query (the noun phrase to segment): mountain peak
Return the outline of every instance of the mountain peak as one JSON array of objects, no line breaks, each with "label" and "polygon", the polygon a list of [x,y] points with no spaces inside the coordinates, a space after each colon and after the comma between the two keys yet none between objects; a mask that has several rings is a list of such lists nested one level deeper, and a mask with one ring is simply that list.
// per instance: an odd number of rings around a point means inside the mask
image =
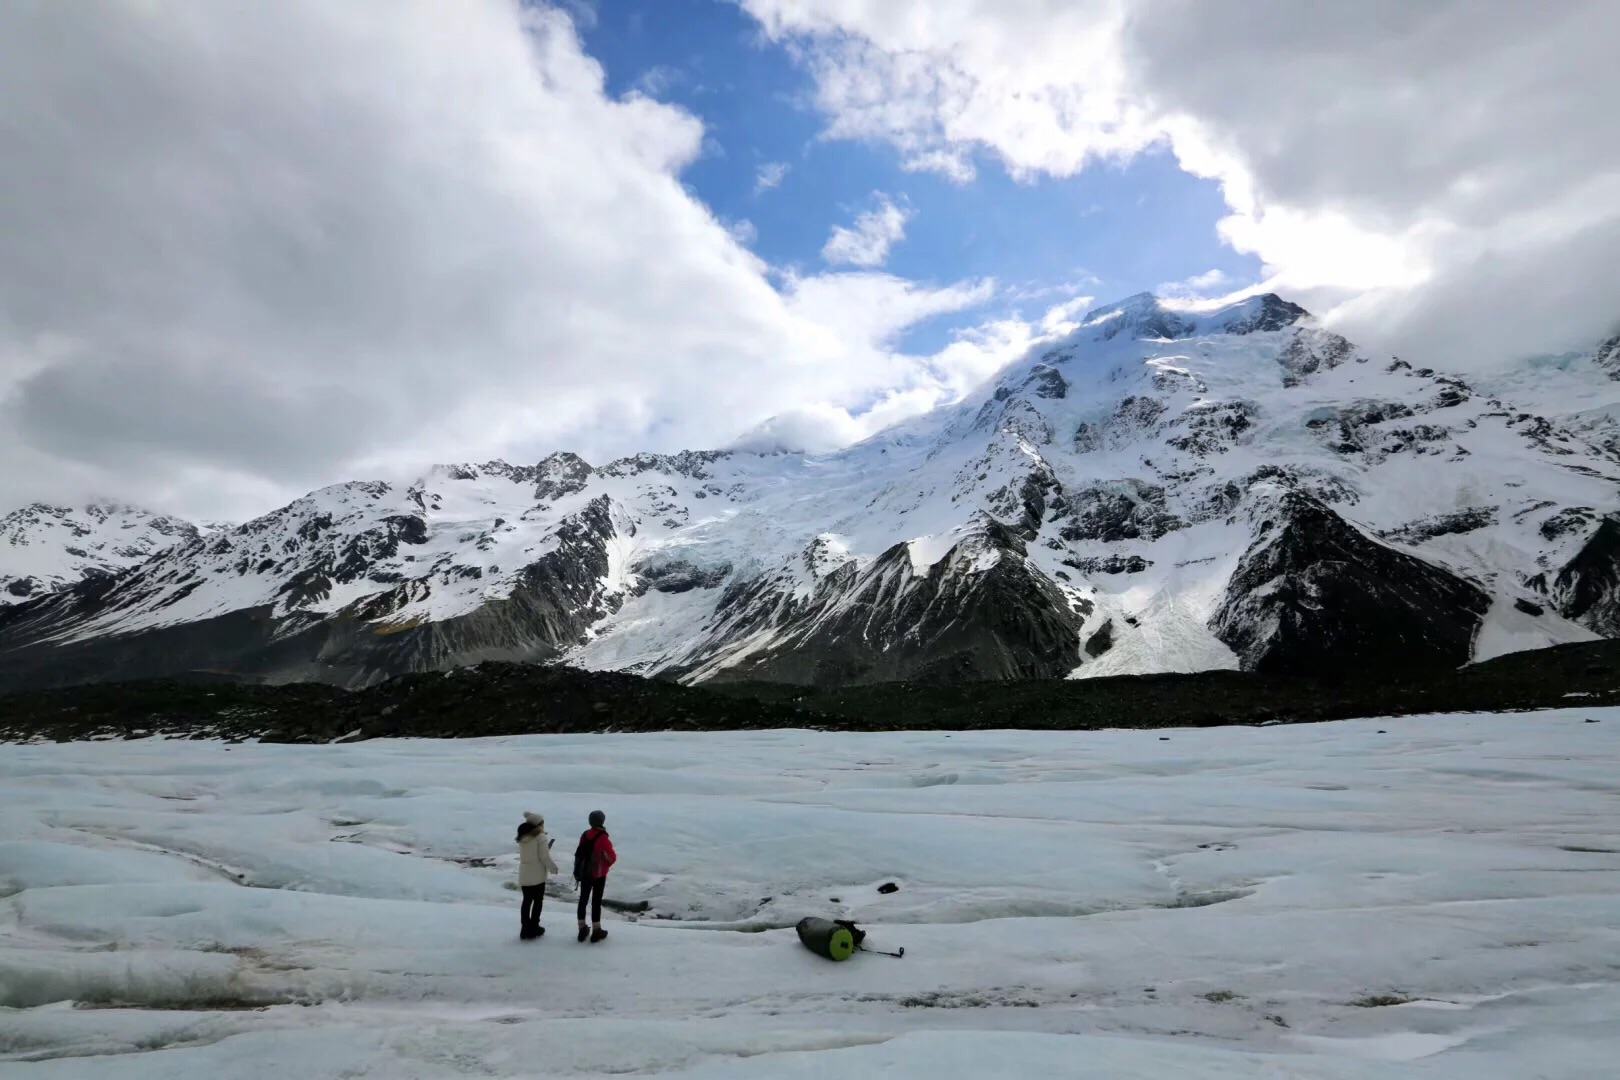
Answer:
[{"label": "mountain peak", "polygon": [[585,459],[574,453],[566,451],[558,451],[547,456],[536,467],[536,483],[535,498],[542,500],[555,499],[585,489],[595,470]]},{"label": "mountain peak", "polygon": [[1150,292],[1141,292],[1092,309],[1081,320],[1082,327],[1093,330],[1092,340],[1105,341],[1126,335],[1135,340],[1174,340],[1199,334],[1245,334],[1280,330],[1310,315],[1306,309],[1273,293],[1258,294],[1219,306],[1194,303],[1168,302]]},{"label": "mountain peak", "polygon": [[1091,325],[1123,314],[1130,315],[1155,310],[1160,307],[1160,300],[1154,293],[1143,291],[1127,297],[1096,306],[1086,313],[1080,320],[1082,325]]},{"label": "mountain peak", "polygon": [[163,551],[199,536],[197,527],[188,522],[105,497],[95,497],[73,506],[36,502],[0,517],[0,546],[4,546],[6,561],[0,568],[0,608],[72,585],[91,575],[107,575],[128,569]]},{"label": "mountain peak", "polygon": [[1243,334],[1279,330],[1311,315],[1306,309],[1273,293],[1266,293],[1242,299],[1211,314],[1218,321],[1220,326],[1226,333]]},{"label": "mountain peak", "polygon": [[1197,324],[1182,314],[1168,310],[1159,298],[1150,292],[1141,292],[1116,302],[1093,309],[1083,317],[1082,327],[1094,329],[1093,340],[1106,341],[1125,335],[1132,339],[1174,339],[1186,336],[1194,331]]}]

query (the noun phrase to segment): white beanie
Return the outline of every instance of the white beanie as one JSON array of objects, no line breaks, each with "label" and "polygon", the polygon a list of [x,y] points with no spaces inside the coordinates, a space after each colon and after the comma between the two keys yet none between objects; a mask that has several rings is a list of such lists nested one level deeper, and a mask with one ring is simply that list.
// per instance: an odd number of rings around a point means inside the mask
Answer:
[{"label": "white beanie", "polygon": [[526,811],[523,816],[526,821],[537,826],[543,826],[544,821],[542,816],[531,811]]}]

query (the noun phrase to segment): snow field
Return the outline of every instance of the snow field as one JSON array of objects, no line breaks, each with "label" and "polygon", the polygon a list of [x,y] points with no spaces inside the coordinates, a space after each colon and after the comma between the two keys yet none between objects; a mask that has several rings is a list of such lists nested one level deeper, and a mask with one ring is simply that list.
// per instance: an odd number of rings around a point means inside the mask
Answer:
[{"label": "snow field", "polygon": [[[390,1077],[635,1075],[709,1077],[999,1076],[1384,1078],[1613,1077],[1620,1027],[1620,709],[1163,731],[828,734],[804,732],[536,737],[453,742],[397,741],[314,747],[152,741],[12,746],[0,758],[0,1074],[48,1077]],[[623,857],[607,895],[651,905],[639,921],[615,915],[605,945],[576,945],[569,899],[548,898],[544,941],[518,942],[513,831],[524,809],[544,813],[564,867],[586,813],[602,807]],[[854,917],[870,928],[873,948],[907,947],[904,961],[866,955],[834,965],[801,948],[789,926],[805,913]]]}]

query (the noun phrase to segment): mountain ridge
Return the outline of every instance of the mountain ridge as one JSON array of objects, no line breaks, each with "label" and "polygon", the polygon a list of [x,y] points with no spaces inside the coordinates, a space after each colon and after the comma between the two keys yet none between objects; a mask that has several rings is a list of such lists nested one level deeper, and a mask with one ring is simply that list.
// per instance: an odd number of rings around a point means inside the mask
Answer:
[{"label": "mountain ridge", "polygon": [[1141,294],[1093,309],[1069,335],[1037,347],[963,400],[830,454],[725,450],[630,455],[597,467],[563,450],[532,464],[438,465],[410,484],[357,481],[329,486],[226,532],[186,536],[137,565],[14,605],[0,614],[0,684],[38,686],[219,667],[251,678],[316,679],[349,686],[487,660],[552,661],[702,681],[773,679],[810,684],[1076,676],[1231,668],[1300,672],[1319,665],[1444,665],[1620,632],[1620,390],[1598,349],[1539,378],[1466,379],[1363,350],[1272,293],[1200,312]]},{"label": "mountain ridge", "polygon": [[176,543],[200,535],[200,527],[184,520],[105,498],[95,498],[75,507],[38,501],[0,516],[0,607],[59,590],[93,575],[113,574],[136,565]]}]

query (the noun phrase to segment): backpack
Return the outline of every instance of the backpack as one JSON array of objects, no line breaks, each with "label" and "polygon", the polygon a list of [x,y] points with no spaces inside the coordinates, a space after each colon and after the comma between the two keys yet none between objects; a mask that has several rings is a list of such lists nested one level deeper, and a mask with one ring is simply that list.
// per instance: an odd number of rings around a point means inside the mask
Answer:
[{"label": "backpack", "polygon": [[574,880],[582,884],[590,880],[599,834],[596,830],[592,829],[582,836],[574,856],[573,875]]}]

